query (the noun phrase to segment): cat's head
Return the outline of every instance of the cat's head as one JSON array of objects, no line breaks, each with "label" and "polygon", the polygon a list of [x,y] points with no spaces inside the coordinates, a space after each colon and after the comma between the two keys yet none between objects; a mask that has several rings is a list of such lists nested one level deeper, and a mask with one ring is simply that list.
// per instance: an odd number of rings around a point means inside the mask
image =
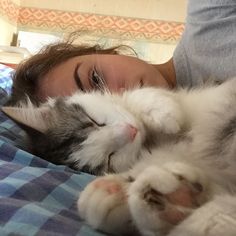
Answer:
[{"label": "cat's head", "polygon": [[129,112],[123,106],[120,97],[114,95],[102,94],[98,92],[85,94],[77,93],[70,97],[51,99],[46,103],[39,107],[35,107],[30,103],[21,107],[4,107],[3,111],[20,125],[28,134],[33,153],[56,164],[65,164],[75,169],[85,171],[96,174],[102,174],[105,172],[120,172],[126,170],[133,165],[139,156],[142,146],[145,134],[141,123]]}]

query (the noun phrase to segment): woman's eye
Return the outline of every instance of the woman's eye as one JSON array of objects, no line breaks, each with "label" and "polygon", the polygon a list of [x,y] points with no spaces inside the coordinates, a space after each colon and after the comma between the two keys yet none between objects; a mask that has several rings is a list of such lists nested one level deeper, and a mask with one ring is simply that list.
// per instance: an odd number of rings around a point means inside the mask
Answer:
[{"label": "woman's eye", "polygon": [[141,89],[144,85],[143,80],[140,80],[139,86]]},{"label": "woman's eye", "polygon": [[99,87],[101,80],[101,79],[96,70],[95,68],[92,73],[92,78],[91,79],[93,84],[97,87]]}]

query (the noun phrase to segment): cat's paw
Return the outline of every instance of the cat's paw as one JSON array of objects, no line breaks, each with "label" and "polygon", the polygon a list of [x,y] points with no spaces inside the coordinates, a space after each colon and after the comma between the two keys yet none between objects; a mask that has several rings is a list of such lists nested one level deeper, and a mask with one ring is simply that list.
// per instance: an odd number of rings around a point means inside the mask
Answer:
[{"label": "cat's paw", "polygon": [[99,229],[105,232],[116,234],[120,234],[133,232],[134,229],[132,224],[130,212],[128,208],[127,199],[127,192],[126,190],[128,182],[122,177],[117,175],[109,175],[107,176],[98,178],[94,181],[90,183],[80,195],[77,203],[80,217],[86,221],[89,225],[96,229]]},{"label": "cat's paw", "polygon": [[208,200],[209,194],[207,179],[203,177],[199,170],[180,163],[174,163],[176,164],[167,165],[163,167],[159,167],[153,166],[146,169],[138,176],[129,189],[129,198],[128,200],[131,212],[137,227],[143,235],[155,235],[159,233],[166,234],[174,226],[178,224],[186,218],[192,211],[200,206]]},{"label": "cat's paw", "polygon": [[132,101],[139,105],[135,107],[138,111],[144,124],[152,130],[154,130],[168,134],[174,134],[178,133],[181,129],[184,123],[183,112],[176,99],[172,94],[165,90],[159,89],[147,88],[143,88],[145,89],[136,90],[132,92]]},{"label": "cat's paw", "polygon": [[161,108],[156,105],[155,108],[144,110],[142,114],[142,117],[145,123],[150,127],[154,129],[155,130],[162,132],[166,134],[177,134],[181,129],[182,122],[182,118],[179,110],[178,112],[177,109],[171,109]]},{"label": "cat's paw", "polygon": [[228,236],[235,236],[236,228],[235,220],[236,218],[236,202],[235,196],[225,192],[219,195],[215,195],[213,199],[205,204],[201,207],[194,211],[187,219],[172,230],[168,236],[211,236],[225,235]]}]

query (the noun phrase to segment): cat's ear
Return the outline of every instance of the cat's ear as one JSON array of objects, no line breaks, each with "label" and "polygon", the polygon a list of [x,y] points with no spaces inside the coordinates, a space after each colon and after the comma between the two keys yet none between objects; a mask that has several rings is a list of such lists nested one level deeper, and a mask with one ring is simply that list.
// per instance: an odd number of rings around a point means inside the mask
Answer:
[{"label": "cat's ear", "polygon": [[48,125],[49,111],[50,113],[49,107],[32,108],[22,107],[2,107],[1,109],[4,113],[21,126],[24,126],[25,129],[29,128],[37,131],[43,133],[48,129]]}]

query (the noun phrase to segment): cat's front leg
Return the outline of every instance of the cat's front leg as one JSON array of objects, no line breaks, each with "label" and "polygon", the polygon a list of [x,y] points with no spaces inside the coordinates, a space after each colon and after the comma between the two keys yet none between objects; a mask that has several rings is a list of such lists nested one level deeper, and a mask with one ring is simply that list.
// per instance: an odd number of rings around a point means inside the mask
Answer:
[{"label": "cat's front leg", "polygon": [[99,229],[99,230],[117,235],[137,235],[136,230],[132,222],[127,200],[127,188],[129,187],[130,183],[129,179],[123,176],[119,175],[108,175],[103,177],[99,177],[89,184],[81,194],[77,203],[80,217],[83,219],[91,226],[95,229]]},{"label": "cat's front leg", "polygon": [[131,108],[134,107],[134,112],[139,113],[136,115],[140,116],[144,123],[149,129],[158,131],[163,133],[170,134],[176,134],[182,129],[185,122],[185,118],[176,93],[172,92],[163,89],[149,88],[145,88],[141,89],[138,89],[126,94]]},{"label": "cat's front leg", "polygon": [[162,235],[167,235],[175,226],[179,224],[191,213],[208,200],[211,196],[211,191],[207,180],[199,169],[180,163],[167,163],[161,167],[157,166],[150,166],[143,170],[136,178],[129,189],[128,196],[129,196],[128,201],[132,216],[137,227],[143,235],[153,236]]}]

